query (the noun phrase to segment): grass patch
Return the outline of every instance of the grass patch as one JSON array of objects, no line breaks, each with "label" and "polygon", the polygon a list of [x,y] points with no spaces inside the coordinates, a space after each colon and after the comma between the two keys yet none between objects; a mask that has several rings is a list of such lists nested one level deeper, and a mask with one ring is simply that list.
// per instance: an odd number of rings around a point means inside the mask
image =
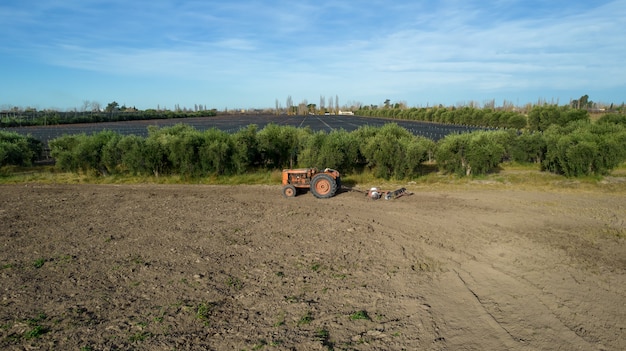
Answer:
[{"label": "grass patch", "polygon": [[44,313],[39,313],[36,317],[26,320],[27,323],[31,328],[22,335],[26,339],[31,339],[38,338],[49,331],[49,329],[40,323],[44,321],[49,317]]},{"label": "grass patch", "polygon": [[323,346],[328,350],[334,350],[334,343],[330,341],[330,334],[328,330],[324,328],[320,328],[316,330],[315,335],[316,340],[320,341],[322,345]]},{"label": "grass patch", "polygon": [[196,318],[200,319],[200,320],[205,322],[205,324],[209,322],[208,321],[210,317],[212,311],[216,305],[215,303],[200,303],[196,308]]},{"label": "grass patch", "polygon": [[299,320],[297,324],[299,326],[306,325],[310,324],[313,320],[312,314],[311,311],[307,311]]},{"label": "grass patch", "polygon": [[242,290],[244,285],[243,283],[239,278],[231,276],[229,276],[227,280],[227,285],[237,291]]},{"label": "grass patch", "polygon": [[350,320],[371,320],[370,316],[368,315],[367,311],[363,310],[361,310],[351,314],[349,317]]},{"label": "grass patch", "polygon": [[129,175],[118,175],[118,174],[103,176],[87,172],[74,173],[58,171],[54,166],[12,167],[3,167],[0,177],[0,184],[38,183],[49,184],[158,184],[190,184],[225,185],[264,184],[281,184],[281,170],[251,172],[239,175],[195,177],[188,177],[177,175],[162,175],[157,177],[152,175],[141,175],[137,176]]},{"label": "grass patch", "polygon": [[[214,311],[221,303],[219,302],[209,302],[207,303],[202,303],[198,304],[195,308],[195,317],[201,321],[205,326],[210,326],[210,320]],[[188,306],[192,308],[194,306]]]},{"label": "grass patch", "polygon": [[[435,191],[443,190],[466,189],[469,185],[473,188],[484,188],[515,187],[519,189],[556,190],[566,189],[597,190],[626,193],[626,181],[621,181],[626,175],[626,163],[622,163],[611,172],[608,177],[593,176],[574,178],[568,178],[547,172],[541,172],[539,164],[506,162],[501,164],[494,172],[476,177],[459,177],[455,175],[440,173],[435,164],[423,164],[421,174],[409,179],[394,179],[386,180],[375,177],[373,172],[365,171],[355,174],[342,174],[342,185],[364,190],[374,187],[391,190],[404,187],[411,191],[419,191],[420,188]],[[47,184],[194,184],[217,185],[281,185],[281,170],[262,170],[239,175],[221,176],[187,177],[176,175],[168,175],[156,177],[151,175],[142,176],[118,175],[101,176],[87,172],[79,173],[60,172],[53,166],[12,167],[3,167],[0,184],[40,183]],[[618,178],[617,182],[609,178]]]},{"label": "grass patch", "polygon": [[32,263],[33,267],[37,269],[42,268],[46,261],[46,259],[42,258],[38,258],[40,259],[37,259]]},{"label": "grass patch", "polygon": [[152,336],[152,333],[144,331],[140,331],[133,334],[129,337],[129,341],[132,343],[135,343],[143,341],[149,337]]},{"label": "grass patch", "polygon": [[147,265],[145,260],[139,255],[135,255],[137,256],[131,256],[130,260],[133,264],[140,265]]},{"label": "grass patch", "polygon": [[284,312],[281,312],[278,317],[278,318],[277,322],[273,324],[273,327],[279,327],[285,325],[285,316]]},{"label": "grass patch", "polygon": [[46,327],[39,325],[37,325],[32,327],[33,328],[29,330],[24,333],[24,339],[29,339],[38,338],[49,331]]}]

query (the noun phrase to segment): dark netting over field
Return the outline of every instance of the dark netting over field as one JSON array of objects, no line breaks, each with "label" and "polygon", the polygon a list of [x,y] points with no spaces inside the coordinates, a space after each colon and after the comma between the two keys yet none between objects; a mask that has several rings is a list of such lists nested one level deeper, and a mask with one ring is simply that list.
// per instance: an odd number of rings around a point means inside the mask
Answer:
[{"label": "dark netting over field", "polygon": [[380,127],[387,123],[395,123],[417,136],[422,136],[436,141],[450,134],[468,132],[485,128],[456,125],[450,125],[417,121],[392,120],[388,119],[338,115],[325,116],[315,115],[296,116],[254,115],[221,115],[223,116],[132,121],[58,125],[3,128],[1,130],[13,131],[25,135],[30,135],[47,145],[49,141],[63,135],[85,133],[89,135],[104,130],[110,130],[125,135],[133,134],[144,137],[148,135],[147,127],[152,125],[162,127],[172,126],[181,123],[189,125],[200,131],[215,128],[230,133],[234,133],[248,125],[255,124],[261,129],[271,123],[287,126],[302,127],[308,127],[315,131],[324,131],[341,130],[352,131],[366,125]]}]

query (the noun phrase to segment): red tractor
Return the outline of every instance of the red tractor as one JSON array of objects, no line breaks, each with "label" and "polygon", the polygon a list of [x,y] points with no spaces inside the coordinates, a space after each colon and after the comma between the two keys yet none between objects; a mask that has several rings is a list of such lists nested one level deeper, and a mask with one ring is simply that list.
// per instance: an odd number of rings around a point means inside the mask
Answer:
[{"label": "red tractor", "polygon": [[282,191],[283,195],[288,198],[296,196],[298,189],[309,189],[316,198],[329,198],[335,195],[336,191],[341,188],[341,182],[340,173],[335,170],[327,168],[320,172],[317,168],[303,168],[301,169],[286,169],[282,171],[282,183],[283,187]]}]

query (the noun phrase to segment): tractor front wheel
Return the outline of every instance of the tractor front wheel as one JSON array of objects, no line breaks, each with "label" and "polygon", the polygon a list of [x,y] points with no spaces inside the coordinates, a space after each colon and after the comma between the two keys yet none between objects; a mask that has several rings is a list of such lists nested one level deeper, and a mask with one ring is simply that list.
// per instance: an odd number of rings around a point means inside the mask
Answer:
[{"label": "tractor front wheel", "polygon": [[337,184],[335,180],[330,175],[326,174],[319,174],[314,176],[310,184],[310,189],[314,196],[318,198],[329,198],[336,194],[337,188]]},{"label": "tractor front wheel", "polygon": [[283,187],[282,192],[284,197],[288,198],[295,197],[296,195],[296,190],[295,186],[291,185],[287,185]]}]

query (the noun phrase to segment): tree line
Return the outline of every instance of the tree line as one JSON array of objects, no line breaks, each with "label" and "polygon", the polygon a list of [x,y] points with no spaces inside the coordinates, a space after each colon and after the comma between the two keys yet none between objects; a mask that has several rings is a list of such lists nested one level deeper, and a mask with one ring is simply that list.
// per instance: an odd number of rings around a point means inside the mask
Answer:
[{"label": "tree line", "polygon": [[[260,130],[253,124],[232,134],[215,129],[201,131],[183,124],[162,128],[151,126],[147,137],[124,135],[111,131],[104,131],[90,135],[82,134],[64,136],[50,141],[51,154],[60,170],[72,172],[89,172],[100,175],[119,174],[148,175],[179,175],[187,177],[198,177],[210,175],[232,175],[261,170],[300,167],[336,168],[347,174],[369,171],[379,178],[408,179],[415,178],[427,172],[426,164],[434,162],[441,172],[466,176],[482,175],[497,169],[502,162],[512,161],[538,164],[541,170],[570,177],[589,175],[606,175],[626,160],[626,118],[621,115],[607,115],[593,123],[588,120],[578,120],[562,125],[554,124],[541,131],[519,131],[511,130],[483,131],[449,135],[436,142],[413,134],[392,122],[381,127],[364,126],[354,131],[314,132],[308,128],[300,128],[270,124]],[[27,137],[2,131],[0,145],[0,164],[29,164],[40,146]]]},{"label": "tree line", "polygon": [[365,106],[354,113],[361,116],[397,119],[452,124],[467,125],[492,128],[508,128],[522,130],[540,131],[544,130],[549,126],[556,123],[562,125],[572,121],[590,119],[588,110],[574,108],[570,106],[544,105],[534,105],[526,115],[520,111],[489,108],[479,108],[467,106],[458,108],[454,107],[399,108],[372,109]]},{"label": "tree line", "polygon": [[[74,172],[93,172],[101,174],[181,175],[191,177],[240,174],[261,169],[279,169],[289,167],[332,167],[347,173],[371,171],[378,177],[400,179],[415,178],[425,173],[425,161],[435,162],[440,171],[464,176],[481,175],[493,171],[503,162],[511,161],[537,163],[541,170],[570,177],[607,174],[626,160],[626,116],[621,114],[606,114],[593,123],[586,114],[558,106],[547,106],[531,110],[527,118],[527,129],[504,129],[448,135],[437,142],[413,134],[393,123],[380,127],[364,126],[354,131],[313,132],[310,128],[298,128],[271,124],[260,130],[253,124],[231,134],[215,129],[200,131],[184,124],[164,128],[148,127],[148,136],[123,135],[109,130],[94,134],[67,135],[50,141],[51,154],[60,170]],[[0,130],[0,166],[13,165],[30,165],[42,155],[42,143],[34,138]]]},{"label": "tree line", "polygon": [[109,104],[106,109],[95,111],[71,111],[63,112],[51,110],[44,110],[40,111],[31,109],[20,111],[13,110],[0,112],[0,128],[4,128],[26,126],[38,126],[67,124],[113,122],[139,120],[166,119],[200,117],[209,117],[218,115],[216,110],[200,110],[196,111],[188,110],[158,110],[154,109],[140,110],[132,108],[121,107]]}]

